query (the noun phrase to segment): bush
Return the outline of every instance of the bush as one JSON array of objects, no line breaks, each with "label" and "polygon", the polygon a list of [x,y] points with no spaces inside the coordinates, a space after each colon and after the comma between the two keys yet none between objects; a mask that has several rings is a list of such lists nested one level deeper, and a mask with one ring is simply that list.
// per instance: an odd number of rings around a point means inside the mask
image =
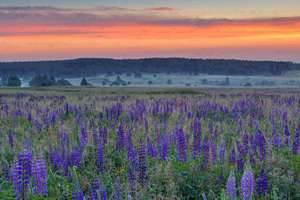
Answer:
[{"label": "bush", "polygon": [[46,75],[37,75],[36,77],[35,75],[29,83],[30,86],[35,87],[44,87],[51,86],[55,85],[56,81],[55,83],[55,78],[53,77],[49,77]]},{"label": "bush", "polygon": [[7,85],[7,86],[12,87],[20,87],[21,85],[21,80],[16,76],[10,76],[9,78],[8,76]]}]

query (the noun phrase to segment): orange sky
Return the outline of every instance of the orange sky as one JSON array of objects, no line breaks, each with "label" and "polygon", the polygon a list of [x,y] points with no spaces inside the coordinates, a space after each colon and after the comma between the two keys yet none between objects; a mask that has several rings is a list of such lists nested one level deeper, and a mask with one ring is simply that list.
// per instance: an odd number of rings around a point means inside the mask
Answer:
[{"label": "orange sky", "polygon": [[300,19],[296,18],[282,18],[276,19],[257,19],[230,21],[213,21],[208,23],[202,21],[195,23],[189,20],[185,23],[175,21],[167,22],[135,22],[125,21],[113,23],[65,23],[60,24],[50,23],[32,23],[28,21],[20,23],[16,21],[12,23],[3,21],[0,27],[0,59],[5,60],[30,60],[55,59],[77,57],[115,57],[119,58],[136,57],[169,56],[192,57],[209,57],[251,59],[282,60],[287,60],[300,61]]}]

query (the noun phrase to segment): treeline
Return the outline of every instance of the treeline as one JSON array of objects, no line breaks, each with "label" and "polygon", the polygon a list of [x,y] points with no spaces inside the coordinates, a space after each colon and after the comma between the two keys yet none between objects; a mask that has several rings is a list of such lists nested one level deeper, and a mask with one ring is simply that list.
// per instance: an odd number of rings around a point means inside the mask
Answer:
[{"label": "treeline", "polygon": [[113,74],[132,73],[136,74],[141,73],[173,73],[196,74],[203,73],[213,75],[280,75],[291,70],[300,70],[300,65],[290,62],[255,61],[227,60],[205,59],[164,58],[132,59],[115,60],[117,59],[103,59],[84,58],[80,59],[55,61],[23,62],[18,62],[0,63],[0,76],[16,75],[24,77],[25,76],[31,77],[38,74],[46,74],[50,76],[61,77],[81,77],[92,76],[98,74]]},{"label": "treeline", "polygon": [[[29,82],[29,86],[34,87],[40,87],[59,86],[72,86],[72,85],[68,80],[64,79],[56,79],[56,78],[52,76],[42,75],[35,75]],[[2,78],[0,86],[15,87],[19,87],[22,85],[22,81],[21,80],[18,76],[14,75],[3,78]],[[81,82],[81,85],[84,86],[89,86],[89,83],[83,78]]]}]

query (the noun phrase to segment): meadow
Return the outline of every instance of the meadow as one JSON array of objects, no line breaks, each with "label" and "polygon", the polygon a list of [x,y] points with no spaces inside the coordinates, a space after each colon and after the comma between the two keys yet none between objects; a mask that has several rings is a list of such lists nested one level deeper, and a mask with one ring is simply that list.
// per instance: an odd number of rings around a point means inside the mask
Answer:
[{"label": "meadow", "polygon": [[158,200],[195,199],[248,200],[252,199],[293,200],[300,199],[300,89],[245,89],[149,88],[111,87],[97,88],[67,87],[65,88],[8,88],[0,90],[0,199],[38,200],[47,199],[102,200],[111,199],[146,200],[154,199]]}]

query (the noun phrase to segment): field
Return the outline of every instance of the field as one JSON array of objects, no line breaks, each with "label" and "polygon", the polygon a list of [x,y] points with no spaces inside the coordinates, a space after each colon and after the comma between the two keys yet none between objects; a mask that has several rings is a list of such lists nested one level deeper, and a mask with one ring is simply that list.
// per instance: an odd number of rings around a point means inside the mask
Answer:
[{"label": "field", "polygon": [[59,199],[89,200],[100,199],[174,200],[179,199],[216,199],[229,200],[238,199],[247,200],[252,199],[293,200],[300,199],[300,89],[245,89],[173,88],[111,87],[95,88],[67,87],[65,88],[5,88],[0,91],[0,199],[18,199],[22,200]]}]

